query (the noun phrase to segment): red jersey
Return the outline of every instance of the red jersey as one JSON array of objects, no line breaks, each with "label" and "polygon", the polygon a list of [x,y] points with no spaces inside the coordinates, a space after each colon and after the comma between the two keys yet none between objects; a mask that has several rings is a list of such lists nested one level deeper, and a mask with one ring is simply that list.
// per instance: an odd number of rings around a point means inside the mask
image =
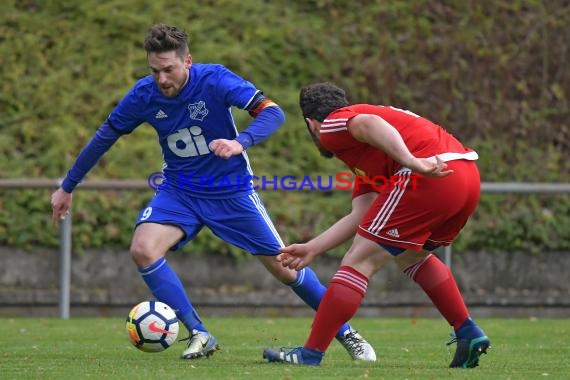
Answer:
[{"label": "red jersey", "polygon": [[322,124],[320,130],[320,140],[324,148],[328,150],[345,163],[356,175],[369,176],[382,176],[389,178],[401,169],[401,165],[381,150],[377,148],[357,140],[348,132],[347,124],[350,119],[360,114],[371,114],[379,116],[394,127],[398,131],[407,147],[413,155],[419,158],[434,158],[437,154],[443,162],[460,159],[475,160],[478,156],[472,149],[465,147],[454,137],[438,125],[409,111],[387,106],[381,106],[365,104],[356,104],[339,109],[329,114]]}]

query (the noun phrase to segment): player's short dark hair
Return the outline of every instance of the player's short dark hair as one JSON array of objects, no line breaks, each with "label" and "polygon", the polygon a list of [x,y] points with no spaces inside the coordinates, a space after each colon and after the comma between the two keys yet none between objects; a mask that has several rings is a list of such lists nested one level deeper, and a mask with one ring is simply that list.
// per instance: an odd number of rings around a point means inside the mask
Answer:
[{"label": "player's short dark hair", "polygon": [[176,27],[163,24],[155,24],[149,31],[144,42],[144,47],[147,53],[162,53],[172,51],[176,51],[177,56],[183,58],[189,53],[189,46],[188,36],[185,31],[181,30]]},{"label": "player's short dark hair", "polygon": [[322,122],[329,114],[335,110],[349,105],[346,95],[344,90],[330,83],[317,83],[302,87],[300,93],[300,107],[304,118],[310,118]]}]

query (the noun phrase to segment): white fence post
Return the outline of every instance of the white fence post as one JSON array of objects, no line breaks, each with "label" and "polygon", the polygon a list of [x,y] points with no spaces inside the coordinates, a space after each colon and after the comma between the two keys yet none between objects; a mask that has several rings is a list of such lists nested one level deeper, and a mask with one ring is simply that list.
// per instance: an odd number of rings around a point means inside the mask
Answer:
[{"label": "white fence post", "polygon": [[60,276],[59,281],[60,287],[59,306],[60,319],[69,319],[70,315],[70,292],[71,270],[71,244],[72,226],[71,213],[68,213],[61,222],[60,231]]}]

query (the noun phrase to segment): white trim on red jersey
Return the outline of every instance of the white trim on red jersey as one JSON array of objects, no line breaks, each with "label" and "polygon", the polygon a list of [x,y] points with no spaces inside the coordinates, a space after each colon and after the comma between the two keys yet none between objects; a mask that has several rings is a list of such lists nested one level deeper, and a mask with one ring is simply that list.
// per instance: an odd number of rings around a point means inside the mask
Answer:
[{"label": "white trim on red jersey", "polygon": [[336,119],[325,119],[322,124],[321,126],[320,133],[327,133],[336,132],[344,130],[348,130],[346,125],[349,119],[347,118],[338,118]]},{"label": "white trim on red jersey", "polygon": [[374,235],[378,235],[388,221],[398,204],[403,195],[410,180],[411,171],[409,169],[399,171],[400,175],[406,178],[400,186],[396,186],[391,190],[389,195],[385,203],[384,203],[371,224],[368,228],[368,232]]},{"label": "white trim on red jersey", "polygon": [[442,162],[446,162],[451,161],[463,159],[463,160],[474,161],[478,159],[478,154],[474,151],[463,153],[459,153],[449,152],[438,154],[434,156],[426,158],[432,163],[436,163],[437,161],[436,157],[438,157]]}]

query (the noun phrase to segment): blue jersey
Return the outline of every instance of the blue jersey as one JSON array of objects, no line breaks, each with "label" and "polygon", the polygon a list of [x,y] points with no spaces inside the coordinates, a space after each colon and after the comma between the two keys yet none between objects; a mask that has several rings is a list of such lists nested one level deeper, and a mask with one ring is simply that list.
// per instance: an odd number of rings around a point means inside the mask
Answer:
[{"label": "blue jersey", "polygon": [[209,149],[209,143],[216,139],[234,139],[238,134],[231,112],[231,106],[243,109],[247,108],[259,91],[253,84],[243,79],[221,65],[215,64],[193,64],[190,68],[190,79],[178,96],[171,98],[165,97],[158,88],[151,75],[138,81],[112,112],[109,117],[110,124],[122,134],[129,133],[144,122],[153,126],[157,133],[164,160],[163,170],[167,180],[164,186],[172,186],[196,196],[207,197],[226,196],[236,193],[251,192],[252,188],[251,180],[253,175],[245,152],[226,160],[216,156]]},{"label": "blue jersey", "polygon": [[[164,162],[163,168],[166,179],[164,185],[196,197],[209,198],[227,198],[252,192],[252,174],[246,152],[225,160],[218,157],[209,150],[209,143],[217,139],[237,140],[246,149],[251,145],[261,142],[274,132],[284,122],[284,114],[278,106],[264,97],[254,85],[233,73],[222,65],[214,64],[192,64],[189,70],[189,80],[179,94],[171,99],[162,95],[151,75],[139,80],[111,113],[79,155],[61,185],[64,190],[70,193],[111,146],[123,135],[131,132],[145,121],[156,129],[163,154]],[[255,118],[239,136],[231,112],[231,106],[248,110]],[[156,174],[154,170],[145,175]]]}]

